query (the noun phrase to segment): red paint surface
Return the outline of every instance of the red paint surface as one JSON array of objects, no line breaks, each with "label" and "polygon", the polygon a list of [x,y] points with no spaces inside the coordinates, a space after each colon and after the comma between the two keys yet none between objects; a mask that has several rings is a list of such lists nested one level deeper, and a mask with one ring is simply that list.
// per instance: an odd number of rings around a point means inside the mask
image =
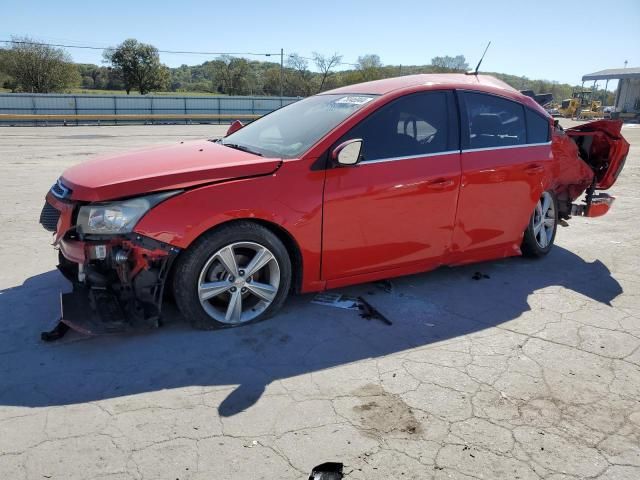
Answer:
[{"label": "red paint surface", "polygon": [[532,211],[542,192],[546,189],[545,172],[549,170],[551,161],[550,146],[518,147],[462,153],[462,182],[454,231],[453,252],[471,252],[502,247],[517,254]]},{"label": "red paint surface", "polygon": [[427,261],[436,261],[450,250],[460,179],[460,153],[377,163],[363,163],[353,167],[328,169],[325,187],[323,245],[323,278],[329,280]]},{"label": "red paint surface", "polygon": [[281,162],[277,159],[266,159],[205,140],[197,140],[161,147],[157,147],[111,156],[106,156],[74,166],[63,173],[63,183],[73,190],[72,199],[86,201],[100,201],[164,190],[186,188],[205,183],[213,183],[244,176],[263,175],[275,171]]}]

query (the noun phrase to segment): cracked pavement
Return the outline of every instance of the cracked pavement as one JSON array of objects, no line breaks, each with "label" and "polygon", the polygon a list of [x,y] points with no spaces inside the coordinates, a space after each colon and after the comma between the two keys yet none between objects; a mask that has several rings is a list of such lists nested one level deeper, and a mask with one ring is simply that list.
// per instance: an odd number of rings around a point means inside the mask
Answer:
[{"label": "cracked pavement", "polygon": [[[640,233],[632,217],[640,207],[640,126],[625,126],[623,133],[633,146],[624,171],[611,193],[619,197],[609,215],[595,219],[576,218],[558,232],[555,249],[543,261],[514,258],[395,279],[390,293],[373,283],[341,290],[346,293],[366,296],[367,301],[394,321],[392,326],[359,317],[356,312],[312,304],[310,295],[291,298],[276,319],[244,328],[212,332],[192,331],[169,304],[165,327],[147,334],[88,338],[72,333],[56,343],[41,344],[38,333],[53,326],[58,310],[58,292],[69,287],[55,270],[56,254],[38,220],[45,193],[63,169],[99,153],[120,151],[148,144],[221,134],[225,127],[211,126],[0,128],[0,218],[3,229],[0,260],[0,479],[305,479],[313,466],[328,461],[344,462],[348,479],[604,479],[637,480],[640,476]],[[490,278],[471,279],[478,270]]]}]

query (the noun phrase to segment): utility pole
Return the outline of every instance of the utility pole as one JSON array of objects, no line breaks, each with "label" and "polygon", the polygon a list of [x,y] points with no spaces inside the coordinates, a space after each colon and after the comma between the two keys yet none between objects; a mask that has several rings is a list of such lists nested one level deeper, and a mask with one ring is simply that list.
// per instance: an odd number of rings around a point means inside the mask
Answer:
[{"label": "utility pole", "polygon": [[283,48],[281,48],[280,57],[281,55],[280,74],[280,95],[282,98],[283,94],[283,78],[284,58],[284,53]]}]

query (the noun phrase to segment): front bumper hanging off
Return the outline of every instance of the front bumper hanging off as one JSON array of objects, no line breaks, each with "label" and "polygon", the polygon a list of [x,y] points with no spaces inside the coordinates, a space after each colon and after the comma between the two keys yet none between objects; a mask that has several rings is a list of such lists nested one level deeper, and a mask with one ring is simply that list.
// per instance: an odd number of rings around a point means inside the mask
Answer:
[{"label": "front bumper hanging off", "polygon": [[84,334],[95,335],[134,332],[158,327],[160,323],[164,288],[171,265],[179,252],[177,248],[136,234],[113,239],[84,241],[63,239],[60,243],[60,264],[58,268],[73,285],[71,293],[60,293],[61,323]]},{"label": "front bumper hanging off", "polygon": [[59,250],[60,263],[57,267],[73,286],[71,293],[61,293],[61,318],[57,326],[49,332],[43,332],[42,339],[48,341],[57,339],[64,335],[69,328],[91,335],[139,331],[159,326],[165,284],[173,262],[180,252],[179,248],[136,233],[113,235],[81,235],[74,227],[78,204],[68,199],[71,191],[59,182],[48,193],[40,218],[43,227],[54,234],[54,244]]}]

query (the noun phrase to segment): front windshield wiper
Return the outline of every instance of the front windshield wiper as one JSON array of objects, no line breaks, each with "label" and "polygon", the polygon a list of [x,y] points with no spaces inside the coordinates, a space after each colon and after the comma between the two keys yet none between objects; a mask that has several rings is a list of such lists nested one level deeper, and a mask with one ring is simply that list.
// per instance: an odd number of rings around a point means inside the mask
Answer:
[{"label": "front windshield wiper", "polygon": [[249,148],[245,146],[237,144],[227,143],[220,141],[219,143],[222,145],[252,154],[259,156],[263,156],[263,154]]}]

